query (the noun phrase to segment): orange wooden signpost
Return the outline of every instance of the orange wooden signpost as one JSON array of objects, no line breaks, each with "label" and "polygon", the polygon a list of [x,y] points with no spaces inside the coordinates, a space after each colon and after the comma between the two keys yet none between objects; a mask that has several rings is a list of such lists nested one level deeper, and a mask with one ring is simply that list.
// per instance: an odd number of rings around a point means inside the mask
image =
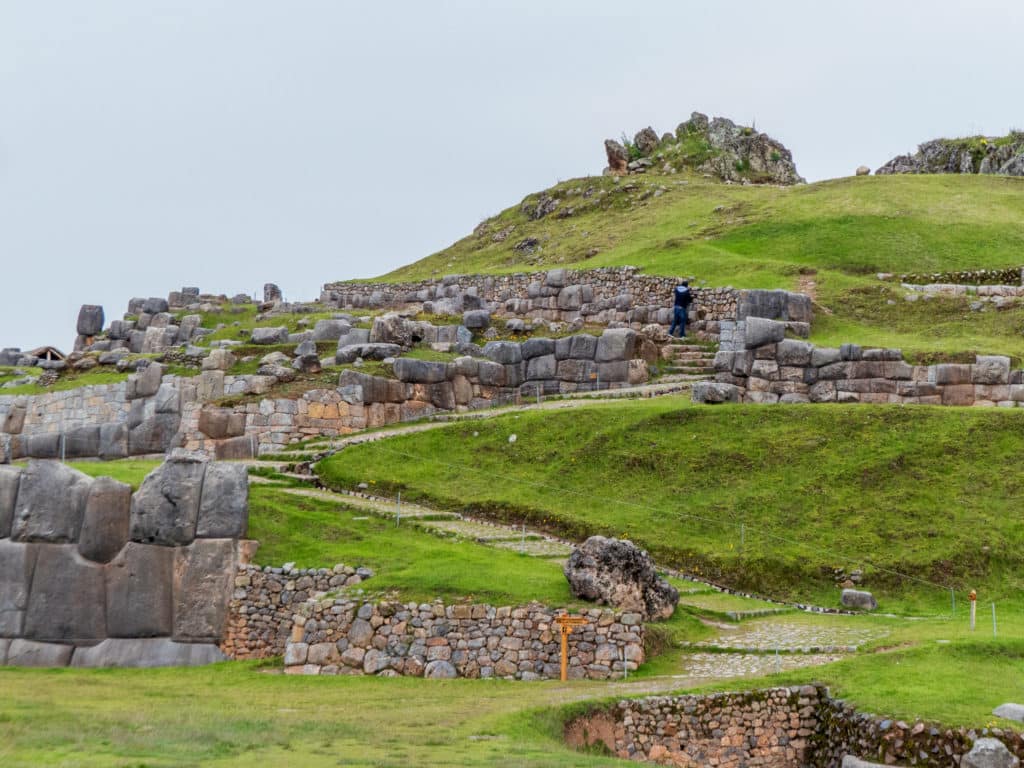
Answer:
[{"label": "orange wooden signpost", "polygon": [[561,637],[561,671],[560,680],[567,681],[568,655],[568,638],[574,627],[588,625],[588,621],[585,617],[579,616],[574,616],[564,615],[555,618],[554,622],[559,626]]}]

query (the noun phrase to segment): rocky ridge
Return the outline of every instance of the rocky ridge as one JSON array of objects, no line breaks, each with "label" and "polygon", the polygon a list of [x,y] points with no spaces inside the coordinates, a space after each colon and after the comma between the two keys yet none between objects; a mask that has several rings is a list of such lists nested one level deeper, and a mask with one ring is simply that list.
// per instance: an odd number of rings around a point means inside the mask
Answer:
[{"label": "rocky ridge", "polygon": [[1013,176],[1024,176],[1024,132],[1012,131],[1005,137],[989,137],[979,136],[956,139],[936,139],[920,144],[916,153],[896,156],[877,170],[875,175],[908,174],[989,174]]}]

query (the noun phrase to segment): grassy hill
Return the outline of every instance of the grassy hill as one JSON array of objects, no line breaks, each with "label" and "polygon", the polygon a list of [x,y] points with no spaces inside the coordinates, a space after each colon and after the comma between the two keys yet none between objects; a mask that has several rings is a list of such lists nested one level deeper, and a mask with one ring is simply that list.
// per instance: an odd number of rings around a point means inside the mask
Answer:
[{"label": "grassy hill", "polygon": [[916,407],[810,406],[696,408],[679,397],[577,408],[569,412],[535,411],[351,447],[319,465],[326,483],[344,488],[371,481],[383,492],[512,520],[528,520],[578,539],[597,533],[630,538],[651,551],[658,559],[733,585],[781,596],[835,604],[838,598],[832,568],[864,569],[869,587],[911,607],[949,606],[948,588],[1017,594],[1021,588],[1020,474],[1012,470],[1024,448],[1024,413],[990,410]]},{"label": "grassy hill", "polygon": [[937,299],[912,306],[897,285],[877,281],[874,274],[1013,267],[1024,265],[1024,179],[989,176],[930,175],[846,178],[792,187],[727,185],[695,175],[649,173],[641,176],[580,178],[562,182],[481,223],[474,232],[446,249],[382,277],[386,280],[411,280],[456,273],[526,271],[562,266],[587,267],[633,264],[650,273],[692,276],[713,286],[813,290],[820,306],[814,339],[823,343],[852,340],[868,344],[901,346],[910,353],[988,351],[1024,355],[1024,308],[970,312],[968,299]]}]

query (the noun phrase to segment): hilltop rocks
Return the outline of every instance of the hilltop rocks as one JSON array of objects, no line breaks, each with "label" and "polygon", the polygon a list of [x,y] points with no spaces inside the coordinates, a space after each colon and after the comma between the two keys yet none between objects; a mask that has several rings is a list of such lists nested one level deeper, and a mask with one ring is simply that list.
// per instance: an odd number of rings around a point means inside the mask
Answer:
[{"label": "hilltop rocks", "polygon": [[[704,174],[711,174],[724,181],[787,184],[803,183],[804,179],[797,173],[791,153],[784,145],[765,134],[722,117],[709,120],[706,115],[694,111],[690,119],[677,126],[675,135],[667,134],[660,139],[652,127],[646,127],[634,136],[632,147],[635,159],[630,161],[630,149],[611,139],[604,141],[608,163],[607,174],[644,173],[661,162],[669,172],[685,166]],[[683,147],[684,141],[688,147],[695,141],[703,144],[706,151],[699,153],[700,160],[693,160],[689,150]]]},{"label": "hilltop rocks", "polygon": [[94,305],[83,305],[80,310],[77,321],[77,333],[83,337],[92,337],[97,335],[102,332],[104,321],[104,312],[102,306]]},{"label": "hilltop rocks", "polygon": [[969,174],[990,174],[1016,176],[1024,176],[1024,134],[1015,132],[1005,137],[977,137],[962,139],[936,139],[920,144],[916,153],[896,156],[875,171],[876,175],[905,174],[944,174],[948,173]]},{"label": "hilltop rocks", "polygon": [[575,597],[613,606],[617,609],[641,613],[646,619],[663,619],[671,616],[679,598],[678,592],[666,581],[658,577],[649,555],[627,540],[611,539],[600,536],[592,536],[573,552],[563,569]]}]

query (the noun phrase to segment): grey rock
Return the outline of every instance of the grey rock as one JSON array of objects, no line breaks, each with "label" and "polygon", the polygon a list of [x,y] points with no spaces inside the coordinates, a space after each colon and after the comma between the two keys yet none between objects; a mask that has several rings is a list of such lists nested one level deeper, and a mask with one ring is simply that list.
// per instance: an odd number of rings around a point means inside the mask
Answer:
[{"label": "grey rock", "polygon": [[973,382],[977,384],[984,384],[993,385],[1009,383],[1010,365],[1010,358],[1005,356],[986,356],[978,355],[973,370]]},{"label": "grey rock", "polygon": [[444,362],[428,361],[411,358],[401,358],[395,359],[394,368],[395,375],[400,381],[414,383],[434,383],[446,381],[448,365]]},{"label": "grey rock", "polygon": [[658,575],[648,554],[627,540],[592,536],[572,552],[563,570],[575,597],[613,606],[624,611],[641,613],[646,619],[663,619],[671,616],[679,599],[678,591]]},{"label": "grey rock", "polygon": [[777,343],[783,340],[785,335],[785,323],[758,317],[748,317],[745,323],[745,331],[744,344],[747,349],[754,349],[769,344]]},{"label": "grey rock", "polygon": [[820,367],[841,361],[841,354],[839,349],[816,347],[812,350],[811,357],[811,366]]},{"label": "grey rock", "polygon": [[107,634],[111,637],[143,637],[169,635],[172,629],[172,578],[175,549],[162,546],[128,543],[107,568],[107,592],[106,596]]},{"label": "grey rock", "polygon": [[363,618],[356,618],[349,629],[348,636],[349,641],[352,646],[364,648],[369,648],[372,640],[374,632],[372,627],[368,621]]},{"label": "grey rock", "polygon": [[139,372],[128,377],[126,396],[128,400],[150,397],[157,393],[161,385],[164,370],[162,364],[152,363]]},{"label": "grey rock", "polygon": [[202,360],[201,367],[203,371],[208,371],[215,370],[226,371],[233,367],[237,362],[237,358],[229,349],[221,348],[211,349],[207,356]]},{"label": "grey rock", "polygon": [[22,634],[24,613],[27,607],[37,551],[41,545],[26,544],[0,539],[0,636],[18,636]]},{"label": "grey rock", "polygon": [[338,338],[338,351],[347,346],[367,344],[370,343],[370,330],[363,328],[352,328]]},{"label": "grey rock", "polygon": [[263,302],[269,304],[276,304],[282,302],[282,293],[280,288],[274,283],[268,283],[264,285],[263,292]]},{"label": "grey rock", "polygon": [[706,381],[698,381],[693,384],[691,391],[691,398],[693,402],[711,404],[740,402],[740,389],[734,385],[726,383]]},{"label": "grey rock", "polygon": [[37,548],[31,588],[24,619],[24,636],[29,639],[58,642],[99,640],[106,637],[104,567],[87,561],[78,554],[76,545],[49,544]]},{"label": "grey rock", "polygon": [[246,535],[248,523],[248,473],[245,465],[220,462],[207,463],[202,489],[196,532],[198,538],[241,538]]},{"label": "grey rock", "polygon": [[220,662],[227,659],[215,643],[179,643],[165,637],[147,638],[109,638],[94,646],[76,648],[69,665],[78,668],[141,668],[198,666]]},{"label": "grey rock", "polygon": [[8,648],[6,664],[10,666],[21,667],[63,667],[67,666],[72,656],[73,646],[66,644],[39,642],[23,639],[12,639]]},{"label": "grey rock", "polygon": [[1008,750],[1002,742],[994,738],[979,738],[974,743],[971,749],[961,760],[960,768],[1019,768],[1020,760]]},{"label": "grey rock", "polygon": [[119,552],[128,540],[132,487],[108,477],[98,477],[93,480],[85,507],[81,531],[78,542],[78,552],[87,559],[99,563],[107,563]]},{"label": "grey rock", "polygon": [[94,305],[82,305],[79,312],[76,328],[79,335],[86,337],[90,337],[95,336],[102,332],[104,323],[104,312],[102,306]]},{"label": "grey rock", "polygon": [[128,438],[128,455],[140,455],[166,453],[172,445],[180,423],[180,414],[158,414],[129,429]]},{"label": "grey rock", "polygon": [[857,361],[861,360],[863,353],[860,346],[852,343],[842,344],[840,348],[840,357],[842,361]]},{"label": "grey rock", "polygon": [[553,353],[542,356],[533,358],[528,360],[526,366],[526,379],[531,380],[554,379],[556,375],[558,363]]},{"label": "grey rock", "polygon": [[777,343],[776,359],[779,365],[794,366],[805,366],[810,364],[813,348],[811,344],[804,342],[788,339],[783,339]]},{"label": "grey rock", "polygon": [[841,604],[846,607],[869,611],[877,609],[878,605],[877,601],[871,593],[863,590],[843,589],[841,595]]},{"label": "grey rock", "polygon": [[523,359],[527,360],[538,357],[555,354],[555,341],[549,338],[538,337],[525,340],[521,346],[521,354]]},{"label": "grey rock", "polygon": [[308,339],[303,341],[295,348],[294,353],[296,356],[315,355],[317,354],[317,347],[315,341]]},{"label": "grey rock", "polygon": [[452,679],[458,676],[456,669],[450,662],[443,660],[436,660],[428,663],[424,670],[424,677],[430,679]]},{"label": "grey rock", "polygon": [[384,343],[364,343],[343,346],[339,348],[335,358],[338,364],[345,364],[354,362],[358,358],[365,360],[383,360],[396,357],[401,353],[402,348],[396,344]]},{"label": "grey rock", "polygon": [[79,536],[86,503],[93,480],[80,472],[58,462],[30,460],[21,475],[11,534],[13,540],[58,543],[76,542]]},{"label": "grey rock", "polygon": [[21,471],[16,467],[0,466],[0,540],[10,536],[13,522]]},{"label": "grey rock", "polygon": [[1024,705],[1012,703],[1006,703],[996,708],[993,712],[995,716],[1019,722],[1024,722]]},{"label": "grey rock", "polygon": [[236,568],[236,543],[230,539],[198,539],[188,546],[175,549],[174,578],[173,639],[188,642],[202,641],[219,642],[222,637],[227,610]]},{"label": "grey rock", "polygon": [[389,313],[374,319],[369,335],[369,342],[395,344],[406,348],[412,345],[413,341],[412,336],[413,332],[412,323],[404,317],[393,313]]},{"label": "grey rock", "polygon": [[312,334],[312,338],[314,342],[327,341],[336,341],[353,329],[352,328],[350,322],[338,319],[322,319],[315,322]]},{"label": "grey rock", "polygon": [[627,361],[636,357],[639,335],[634,331],[627,328],[606,329],[598,339],[595,357],[594,359],[599,362]]},{"label": "grey rock", "polygon": [[173,456],[146,476],[137,492],[133,495],[131,506],[130,539],[136,542],[175,546],[188,544],[194,539],[206,462],[200,457],[192,455]]},{"label": "grey rock", "polygon": [[140,312],[152,315],[169,311],[169,305],[166,299],[156,297],[152,297],[147,299],[142,304]]},{"label": "grey rock", "polygon": [[497,341],[491,341],[486,344],[483,349],[484,356],[493,361],[504,365],[515,364],[522,361],[522,354],[521,345],[515,342]]},{"label": "grey rock", "polygon": [[279,327],[270,327],[254,328],[251,335],[251,343],[263,345],[276,344],[284,344],[288,342],[289,334],[287,327],[281,326]]},{"label": "grey rock", "polygon": [[476,309],[467,311],[463,314],[462,325],[470,330],[483,330],[489,327],[491,322],[490,313],[485,310]]}]

